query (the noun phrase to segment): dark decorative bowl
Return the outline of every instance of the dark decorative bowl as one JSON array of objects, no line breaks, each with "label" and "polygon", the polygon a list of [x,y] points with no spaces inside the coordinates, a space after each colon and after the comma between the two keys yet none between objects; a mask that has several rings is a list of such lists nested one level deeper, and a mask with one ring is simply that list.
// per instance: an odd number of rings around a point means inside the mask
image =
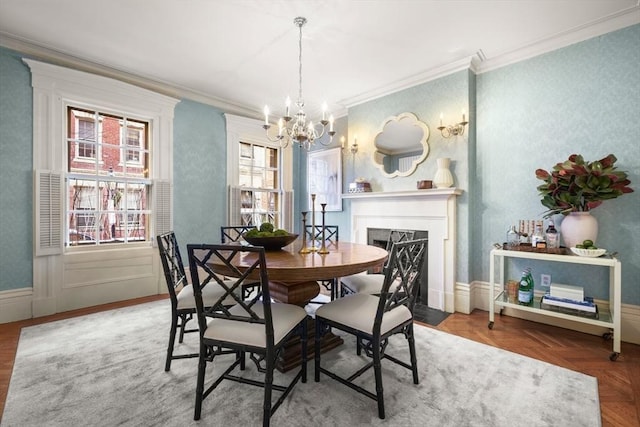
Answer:
[{"label": "dark decorative bowl", "polygon": [[296,240],[299,234],[290,234],[282,236],[264,237],[247,237],[244,233],[242,237],[243,237],[245,241],[254,246],[260,246],[264,247],[266,251],[272,251],[279,250]]}]

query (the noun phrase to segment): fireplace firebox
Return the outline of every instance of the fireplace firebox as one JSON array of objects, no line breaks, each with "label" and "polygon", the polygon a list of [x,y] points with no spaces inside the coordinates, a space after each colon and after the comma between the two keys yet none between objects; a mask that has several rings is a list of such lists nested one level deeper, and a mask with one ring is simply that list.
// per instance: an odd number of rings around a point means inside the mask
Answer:
[{"label": "fireplace firebox", "polygon": [[[371,228],[367,227],[367,244],[383,248],[386,248],[391,229],[385,228]],[[428,301],[428,251],[427,251],[420,276],[419,281],[418,302],[426,306]],[[414,231],[414,239],[419,239],[428,238],[428,231],[424,230],[408,230],[410,231]],[[369,273],[381,273],[381,268],[369,270]]]}]

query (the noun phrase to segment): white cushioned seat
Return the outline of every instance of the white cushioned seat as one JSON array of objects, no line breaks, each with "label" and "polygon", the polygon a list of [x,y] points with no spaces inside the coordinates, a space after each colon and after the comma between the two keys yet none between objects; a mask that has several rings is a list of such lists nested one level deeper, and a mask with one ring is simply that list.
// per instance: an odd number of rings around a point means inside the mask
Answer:
[{"label": "white cushioned seat", "polygon": [[[343,277],[341,280],[342,284],[348,288],[353,293],[360,293],[373,295],[380,293],[384,282],[384,274],[356,274],[351,276]],[[391,283],[390,292],[394,291],[398,283]]]},{"label": "white cushioned seat", "polygon": [[[224,319],[215,318],[209,320],[207,328],[204,334],[204,338],[263,348],[266,348],[266,341],[265,328],[264,324],[240,322]],[[278,303],[271,303],[271,307],[274,336],[274,342],[276,345],[308,315],[302,307],[290,304]],[[246,312],[241,306],[237,305],[229,310],[231,314],[246,316]],[[264,309],[261,303],[257,303],[252,308],[260,318],[263,318]]]},{"label": "white cushioned seat", "polygon": [[[211,307],[220,297],[224,295],[225,290],[216,283],[212,282],[203,287],[202,291],[203,303],[204,307]],[[196,309],[192,285],[190,284],[183,287],[181,291],[177,295],[177,307],[179,310],[188,309]],[[237,302],[232,298],[228,296],[224,303],[231,305]],[[230,286],[235,282],[232,280],[224,281]]]},{"label": "white cushioned seat", "polygon": [[[356,293],[336,300],[317,309],[316,316],[339,323],[362,332],[369,334],[373,334],[373,326],[379,302],[379,296],[360,293]],[[392,310],[385,312],[382,319],[381,330],[381,334],[385,334],[395,327],[413,318],[411,311],[406,306],[402,305]]]}]

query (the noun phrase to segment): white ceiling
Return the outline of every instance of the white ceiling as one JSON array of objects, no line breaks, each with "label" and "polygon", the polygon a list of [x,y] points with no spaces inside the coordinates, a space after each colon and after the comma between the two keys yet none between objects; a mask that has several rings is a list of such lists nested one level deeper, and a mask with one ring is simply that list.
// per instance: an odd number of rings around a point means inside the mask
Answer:
[{"label": "white ceiling", "polygon": [[266,103],[276,115],[284,112],[284,99],[288,95],[295,101],[298,90],[298,28],[292,23],[295,16],[305,16],[309,21],[303,29],[303,92],[308,112],[317,117],[323,100],[337,117],[344,114],[347,107],[471,66],[480,72],[640,22],[639,0],[270,0],[54,0],[0,0],[0,45],[53,61],[113,76],[180,97],[186,97],[211,104],[230,112],[258,117]]}]

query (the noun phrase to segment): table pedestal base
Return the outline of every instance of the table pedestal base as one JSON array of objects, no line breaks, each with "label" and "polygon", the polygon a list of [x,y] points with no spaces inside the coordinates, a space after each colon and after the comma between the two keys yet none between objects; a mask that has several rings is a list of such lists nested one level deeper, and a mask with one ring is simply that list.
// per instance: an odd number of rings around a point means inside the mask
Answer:
[{"label": "table pedestal base", "polygon": [[[286,372],[300,365],[301,361],[301,340],[297,337],[286,344],[279,356],[276,362],[276,368],[281,372]],[[308,330],[307,351],[307,368],[312,367],[315,353],[315,320],[308,317],[307,326]],[[321,353],[324,353],[343,344],[343,339],[329,332],[322,337],[321,344]]]},{"label": "table pedestal base", "polygon": [[[272,298],[281,302],[298,305],[303,307],[311,300],[319,294],[319,284],[315,281],[270,281],[270,291]],[[286,344],[276,363],[276,368],[281,372],[285,372],[300,365],[301,361],[301,355],[300,340],[296,337]],[[308,333],[307,349],[308,363],[313,361],[315,350],[315,319],[309,318],[307,323]],[[323,336],[321,343],[321,352],[323,353],[343,344],[343,339],[330,332]]]}]

